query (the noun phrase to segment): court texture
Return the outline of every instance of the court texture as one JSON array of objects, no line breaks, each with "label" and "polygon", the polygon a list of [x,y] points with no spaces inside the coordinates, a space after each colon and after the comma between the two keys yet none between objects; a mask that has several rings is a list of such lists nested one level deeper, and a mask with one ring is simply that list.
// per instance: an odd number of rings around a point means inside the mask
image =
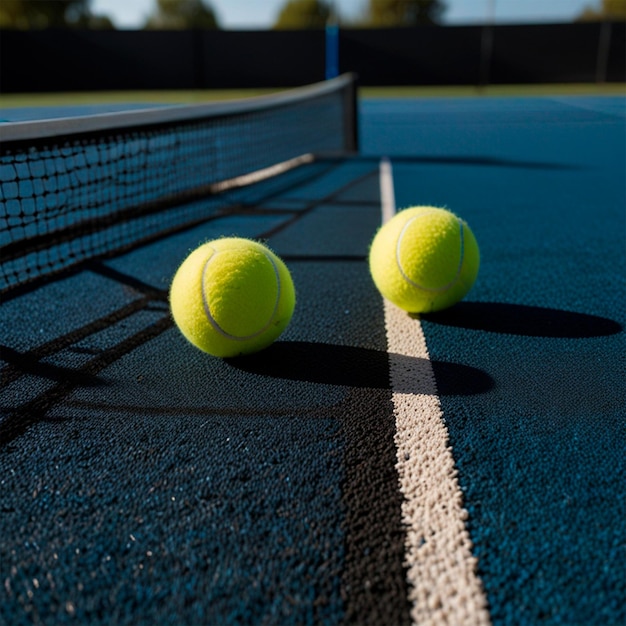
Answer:
[{"label": "court texture", "polygon": [[[565,95],[522,97],[356,99],[350,75],[318,85],[235,103],[35,111],[3,109],[0,127],[0,624],[207,624],[374,624],[615,625],[626,623],[626,210],[626,96]],[[191,250],[209,239],[233,235],[263,240],[286,262],[298,292],[294,318],[278,342],[254,356],[214,359],[187,343],[172,321],[167,292],[176,269]],[[478,282],[462,302],[440,313],[409,315],[382,299],[370,277],[366,258],[373,235],[388,216],[411,205],[446,206],[469,223],[481,248]]]}]

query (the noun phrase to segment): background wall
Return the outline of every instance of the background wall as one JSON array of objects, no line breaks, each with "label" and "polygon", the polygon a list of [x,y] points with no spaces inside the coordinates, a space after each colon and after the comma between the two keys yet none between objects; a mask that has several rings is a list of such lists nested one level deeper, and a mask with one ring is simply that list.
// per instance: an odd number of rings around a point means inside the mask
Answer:
[{"label": "background wall", "polygon": [[[50,30],[11,31],[0,31],[0,89],[3,93],[87,90],[226,88],[295,86],[323,80],[325,76],[325,34],[323,30],[281,31],[111,31]],[[358,74],[362,85],[450,85],[626,81],[626,25],[622,22],[563,24],[431,27],[392,29],[342,29],[339,38],[339,72],[352,71]]]}]

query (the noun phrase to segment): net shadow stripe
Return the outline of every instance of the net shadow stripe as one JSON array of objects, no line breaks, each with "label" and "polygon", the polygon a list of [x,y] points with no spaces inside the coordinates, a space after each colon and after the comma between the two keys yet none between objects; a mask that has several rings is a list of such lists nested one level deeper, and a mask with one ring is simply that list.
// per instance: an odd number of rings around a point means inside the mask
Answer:
[{"label": "net shadow stripe", "polygon": [[0,359],[10,364],[1,371],[0,382],[1,386],[9,385],[25,375],[31,375],[49,380],[61,382],[71,381],[84,386],[98,386],[101,382],[90,375],[70,367],[48,363],[36,355],[26,352],[24,353],[4,345],[0,345]]},{"label": "net shadow stripe", "polygon": [[310,174],[279,187],[279,188],[261,195],[252,202],[239,201],[224,207],[214,218],[236,215],[253,215],[260,214],[293,215],[307,209],[311,202],[310,199],[295,201],[301,202],[305,205],[303,209],[299,209],[268,207],[260,207],[259,205],[268,203],[305,184],[309,184],[324,177],[330,172],[349,160],[345,157],[316,159],[311,163],[302,165],[290,172],[277,176],[272,180],[278,180],[293,173],[297,170],[316,169]]},{"label": "net shadow stripe", "polygon": [[[65,380],[59,383],[49,390],[12,411],[0,426],[0,442],[5,445],[24,434],[29,428],[46,417],[47,413],[53,408],[59,404],[79,386],[81,382],[75,377],[71,380]],[[173,324],[171,317],[167,315],[87,362],[84,366],[76,370],[79,379],[86,377],[95,378],[104,369],[122,357],[171,328]]]},{"label": "net shadow stripe", "polygon": [[378,175],[377,169],[365,173],[351,180],[332,192],[321,198],[313,200],[302,209],[297,212],[290,218],[274,227],[267,230],[259,236],[263,239],[268,239],[273,236],[286,229],[307,215],[312,211],[320,206],[333,203],[333,199],[348,190],[374,176]]},{"label": "net shadow stripe", "polygon": [[129,287],[145,296],[143,300],[145,305],[145,301],[159,301],[167,303],[168,299],[168,294],[167,290],[158,288],[129,274],[120,271],[109,265],[107,265],[98,260],[88,260],[85,265],[85,269],[91,271],[125,286]]},{"label": "net shadow stripe", "polygon": [[129,304],[68,333],[43,344],[34,349],[21,353],[9,347],[0,345],[0,358],[10,364],[0,370],[0,380],[3,386],[9,385],[25,374],[25,365],[28,372],[32,373],[36,363],[45,358],[63,350],[91,335],[98,333],[109,328],[124,319],[143,310],[155,300],[150,297],[144,297],[134,301]]},{"label": "net shadow stripe", "polygon": [[[440,156],[434,155],[412,156],[400,154],[396,155],[390,154],[389,156],[394,163],[407,164],[466,166],[511,168],[520,169],[555,170],[573,171],[582,170],[581,166],[573,164],[542,161],[530,161],[484,156],[466,156],[460,155]],[[358,157],[360,161],[380,162],[380,156],[365,156]]]},{"label": "net shadow stripe", "polygon": [[[281,196],[290,191],[297,189],[306,183],[310,183],[323,177],[330,172],[348,161],[349,157],[339,157],[333,158],[319,157],[315,156],[313,161],[301,164],[288,171],[256,183],[258,185],[266,184],[269,180],[274,181],[284,180],[285,184],[280,186],[276,189],[262,193],[253,203],[237,202],[232,206],[249,208],[257,206],[262,203],[265,203]],[[301,172],[305,173],[308,169],[311,173],[304,175],[302,179],[298,178],[292,180],[294,174]],[[230,189],[223,194],[233,193]]]},{"label": "net shadow stripe", "polygon": [[89,258],[82,259],[71,266],[67,266],[36,276],[25,282],[21,282],[10,285],[0,292],[3,303],[32,292],[50,283],[61,281],[79,274],[93,261],[100,261],[113,258],[136,249],[144,245],[163,239],[207,222],[213,218],[204,217],[162,231],[157,234],[152,234],[100,254],[96,254]]},{"label": "net shadow stripe", "polygon": [[[348,207],[354,206],[357,207],[380,207],[380,203],[379,201],[351,199],[340,199],[342,200],[332,199],[332,205]],[[290,197],[289,200],[295,203],[300,203],[305,209],[311,201],[304,198]],[[273,212],[297,212],[303,209],[283,209],[275,207],[264,208]]]},{"label": "net shadow stripe", "polygon": [[[126,415],[130,418],[138,416],[176,416],[186,418],[212,418],[224,416],[268,418],[268,410],[266,406],[230,406],[208,405],[165,405],[161,406],[142,404],[117,404],[73,399],[68,401],[67,405],[78,409],[92,411],[102,411],[108,414],[115,412]],[[297,413],[310,419],[322,419],[319,407],[314,406],[309,408],[299,407]],[[284,408],[272,407],[271,412],[272,417],[290,417],[295,414],[292,405]],[[338,411],[343,407],[339,404]]]}]

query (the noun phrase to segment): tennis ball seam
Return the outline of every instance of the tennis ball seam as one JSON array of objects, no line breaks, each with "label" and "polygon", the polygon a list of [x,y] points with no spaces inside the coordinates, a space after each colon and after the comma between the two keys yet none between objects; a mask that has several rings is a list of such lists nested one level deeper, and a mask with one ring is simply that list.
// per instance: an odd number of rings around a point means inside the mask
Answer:
[{"label": "tennis ball seam", "polygon": [[247,341],[255,338],[266,332],[271,326],[275,318],[280,303],[281,293],[281,283],[279,271],[273,260],[267,253],[261,252],[269,262],[275,274],[277,289],[276,298],[272,312],[266,324],[259,330],[249,335],[243,336],[234,335],[229,333],[222,328],[211,314],[209,300],[206,290],[206,276],[210,262],[219,251],[211,247],[212,252],[205,262],[202,272],[201,285],[202,302],[207,319],[215,331],[225,338],[230,340],[239,341]]},{"label": "tennis ball seam", "polygon": [[452,280],[445,285],[435,288],[431,287],[427,287],[416,282],[409,277],[405,272],[402,266],[401,255],[401,247],[403,238],[406,230],[415,220],[425,217],[425,215],[417,215],[409,220],[403,227],[398,237],[396,244],[396,263],[402,277],[411,285],[421,290],[434,293],[443,293],[453,287],[460,277],[462,270],[464,258],[464,229],[462,220],[457,217],[457,222],[459,226],[460,248],[460,260],[455,274]]},{"label": "tennis ball seam", "polygon": [[[472,231],[465,221],[446,209],[428,206],[415,206],[401,211],[382,225],[373,238],[369,253],[369,268],[373,280],[382,296],[406,312],[419,313],[439,311],[455,304],[467,294],[476,280],[480,262],[480,255],[477,242]],[[423,217],[423,221],[413,221],[418,216]],[[399,235],[403,238],[398,246]]]}]

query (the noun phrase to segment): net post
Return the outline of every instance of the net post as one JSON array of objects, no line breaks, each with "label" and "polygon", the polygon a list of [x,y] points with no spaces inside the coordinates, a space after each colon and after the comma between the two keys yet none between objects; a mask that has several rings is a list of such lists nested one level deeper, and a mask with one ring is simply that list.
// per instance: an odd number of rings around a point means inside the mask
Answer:
[{"label": "net post", "polygon": [[325,26],[325,78],[328,80],[339,76],[339,25],[334,8],[331,4],[330,14]]}]

